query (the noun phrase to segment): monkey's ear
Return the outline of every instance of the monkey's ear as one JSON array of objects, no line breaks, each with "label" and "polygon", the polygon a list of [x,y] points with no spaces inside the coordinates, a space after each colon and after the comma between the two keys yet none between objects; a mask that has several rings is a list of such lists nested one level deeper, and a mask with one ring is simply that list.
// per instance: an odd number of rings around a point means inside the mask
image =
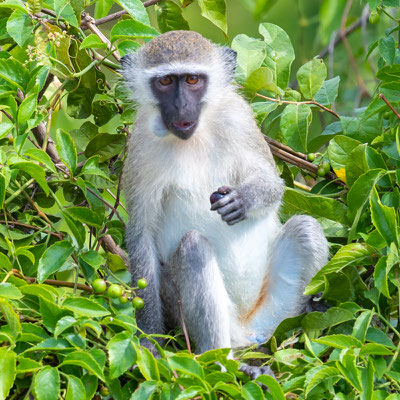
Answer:
[{"label": "monkey's ear", "polygon": [[233,48],[227,47],[222,47],[222,51],[224,60],[226,64],[226,67],[231,79],[233,79],[235,71],[237,64],[237,52],[232,49]]},{"label": "monkey's ear", "polygon": [[122,57],[121,57],[120,61],[122,68],[123,71],[126,71],[135,65],[137,60],[137,55],[134,53],[130,53],[132,54],[127,54]]}]

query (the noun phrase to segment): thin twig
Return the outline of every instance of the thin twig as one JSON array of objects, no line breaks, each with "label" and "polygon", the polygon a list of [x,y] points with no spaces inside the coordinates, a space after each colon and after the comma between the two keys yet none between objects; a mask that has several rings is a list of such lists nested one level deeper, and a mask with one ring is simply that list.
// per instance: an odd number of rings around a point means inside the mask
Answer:
[{"label": "thin twig", "polygon": [[393,106],[382,93],[379,96],[379,98],[383,100],[393,112],[400,121],[400,115],[398,111],[397,113],[397,111]]},{"label": "thin twig", "polygon": [[276,102],[282,104],[293,104],[297,105],[306,104],[311,104],[317,106],[325,111],[329,112],[333,115],[338,119],[340,119],[340,117],[336,112],[329,108],[324,106],[321,104],[315,101],[309,100],[311,101],[305,101],[299,102],[276,99],[262,95],[258,93],[255,93],[256,96],[264,99],[269,101]]},{"label": "thin twig", "polygon": [[60,240],[62,240],[64,238],[64,234],[60,232],[54,232],[47,230],[42,230],[44,229],[39,227],[27,224],[16,221],[10,221],[0,220],[0,224],[7,224],[8,222],[8,227],[10,227],[10,225],[14,225],[24,227],[26,228],[44,232],[44,233],[52,235],[56,237]]},{"label": "thin twig", "polygon": [[[93,22],[97,26],[112,21],[121,17],[122,15],[127,14],[127,11],[123,10],[117,12],[104,17]],[[144,2],[143,3],[144,7],[148,7],[154,5],[160,1],[162,0],[149,0]],[[81,25],[81,28],[84,29],[89,28],[84,20]]]},{"label": "thin twig", "polygon": [[185,338],[186,344],[190,355],[191,354],[192,354],[189,337],[183,316],[182,303],[180,299],[178,299],[178,303],[180,316],[182,327]]},{"label": "thin twig", "polygon": [[[106,44],[108,50],[111,50],[112,46],[111,42],[108,39],[96,26],[94,18],[89,15],[90,14],[84,13],[83,16],[84,21],[87,28],[91,30],[94,34],[98,36],[102,42]],[[117,50],[116,50],[112,52],[112,53],[115,59],[119,62],[120,62],[120,58],[121,58]]]},{"label": "thin twig", "polygon": [[[46,279],[42,283],[54,286],[58,286],[65,287],[74,288],[75,284],[74,282],[63,281],[59,280],[50,279]],[[13,275],[26,281],[30,283],[34,283],[38,281],[36,277],[30,277],[24,276],[17,270],[13,269],[12,272]],[[78,282],[77,287],[78,289],[92,293],[93,291],[92,287],[88,286],[89,285],[79,284]]]}]

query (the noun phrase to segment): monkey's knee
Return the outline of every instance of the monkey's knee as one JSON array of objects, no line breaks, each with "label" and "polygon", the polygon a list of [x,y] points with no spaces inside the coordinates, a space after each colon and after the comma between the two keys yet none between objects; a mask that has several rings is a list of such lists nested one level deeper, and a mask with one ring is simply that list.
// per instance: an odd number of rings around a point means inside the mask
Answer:
[{"label": "monkey's knee", "polygon": [[313,270],[319,270],[328,260],[329,252],[329,246],[321,227],[315,218],[305,215],[300,215],[290,218],[283,227],[284,236],[286,236],[289,240],[297,249],[300,254],[307,258],[311,258]]},{"label": "monkey's knee", "polygon": [[174,256],[175,263],[177,263],[186,269],[190,269],[192,273],[199,273],[209,266],[211,261],[215,259],[213,250],[208,240],[202,234],[195,230],[192,230],[185,233],[183,236],[177,251]]}]

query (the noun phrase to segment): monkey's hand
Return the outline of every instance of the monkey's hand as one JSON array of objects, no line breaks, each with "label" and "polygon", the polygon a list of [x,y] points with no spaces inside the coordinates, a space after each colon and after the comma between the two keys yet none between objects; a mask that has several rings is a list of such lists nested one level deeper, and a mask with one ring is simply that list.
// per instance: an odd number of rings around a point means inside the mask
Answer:
[{"label": "monkey's hand", "polygon": [[211,208],[212,211],[217,211],[221,216],[222,220],[226,222],[229,225],[233,225],[243,220],[247,217],[247,208],[246,203],[242,195],[238,190],[228,186],[223,186],[218,188],[217,192],[214,192],[212,196],[216,193],[217,195],[220,194],[220,198],[214,202],[211,196],[211,200],[212,203]]}]

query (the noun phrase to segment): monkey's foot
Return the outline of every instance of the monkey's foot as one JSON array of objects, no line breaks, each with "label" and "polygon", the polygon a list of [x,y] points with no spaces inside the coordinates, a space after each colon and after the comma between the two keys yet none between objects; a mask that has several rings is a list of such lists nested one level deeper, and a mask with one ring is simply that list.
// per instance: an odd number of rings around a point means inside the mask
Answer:
[{"label": "monkey's foot", "polygon": [[270,367],[266,366],[251,366],[247,364],[243,363],[239,368],[239,370],[247,375],[253,380],[260,376],[261,375],[267,375],[271,376],[274,378],[276,377]]}]

